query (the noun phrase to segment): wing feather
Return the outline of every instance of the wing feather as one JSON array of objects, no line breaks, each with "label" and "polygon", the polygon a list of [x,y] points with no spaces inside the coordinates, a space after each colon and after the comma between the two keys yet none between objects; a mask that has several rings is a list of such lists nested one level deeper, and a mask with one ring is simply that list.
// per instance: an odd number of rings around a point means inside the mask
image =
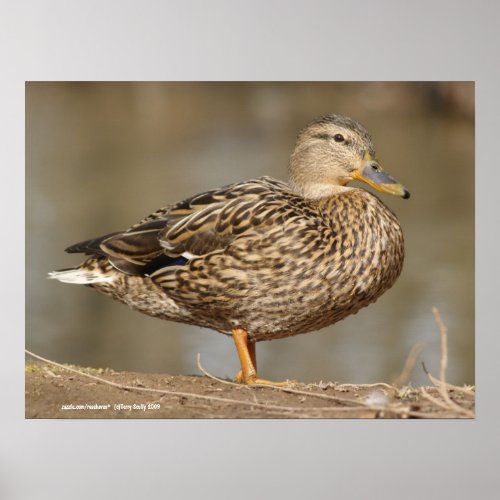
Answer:
[{"label": "wing feather", "polygon": [[[186,214],[173,224],[167,224],[159,235],[160,244],[170,252],[177,254],[188,252],[195,255],[203,255],[225,247],[238,236],[253,231],[258,232],[260,227],[264,224],[268,211],[274,208],[279,208],[280,198],[277,194],[278,189],[285,193],[291,194],[288,186],[284,183],[267,178],[261,178],[255,180],[233,185],[206,193],[193,198],[189,204],[192,210],[191,214]],[[170,214],[175,217],[177,208],[174,206]],[[182,209],[185,214],[186,207],[184,204]]]},{"label": "wing feather", "polygon": [[170,206],[164,207],[151,214],[124,232],[114,233],[71,246],[66,250],[72,252],[83,252],[98,255],[106,256],[117,269],[130,274],[145,274],[146,270],[155,272],[163,266],[181,265],[192,256],[199,256],[225,248],[236,238],[247,233],[267,231],[266,219],[272,214],[276,215],[283,205],[283,197],[293,196],[286,183],[266,177],[231,185],[201,193]]}]

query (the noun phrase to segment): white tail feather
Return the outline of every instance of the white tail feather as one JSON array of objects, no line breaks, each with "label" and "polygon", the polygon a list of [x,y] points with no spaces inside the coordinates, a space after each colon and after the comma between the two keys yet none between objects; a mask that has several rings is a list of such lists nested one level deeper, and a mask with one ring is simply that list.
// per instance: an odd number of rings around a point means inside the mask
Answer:
[{"label": "white tail feather", "polygon": [[113,276],[104,274],[98,270],[91,271],[79,269],[68,269],[70,270],[55,271],[48,273],[48,279],[55,279],[65,283],[78,284],[93,284],[113,281]]}]

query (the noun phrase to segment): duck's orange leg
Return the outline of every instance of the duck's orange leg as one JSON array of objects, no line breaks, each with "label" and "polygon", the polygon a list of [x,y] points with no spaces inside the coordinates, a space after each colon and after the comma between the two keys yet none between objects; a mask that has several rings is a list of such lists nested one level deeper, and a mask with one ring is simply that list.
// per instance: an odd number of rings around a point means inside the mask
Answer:
[{"label": "duck's orange leg", "polygon": [[238,328],[234,328],[232,333],[240,361],[241,369],[235,377],[235,381],[244,384],[253,384],[280,385],[288,385],[288,382],[274,382],[257,378],[255,342],[249,342],[247,333],[244,329]]},{"label": "duck's orange leg", "polygon": [[242,368],[235,377],[235,381],[239,383],[246,383],[243,373],[245,372],[247,377],[256,377],[257,364],[256,359],[256,342],[248,342],[248,336],[246,331],[242,329],[234,329],[232,333],[240,361],[240,364]]}]

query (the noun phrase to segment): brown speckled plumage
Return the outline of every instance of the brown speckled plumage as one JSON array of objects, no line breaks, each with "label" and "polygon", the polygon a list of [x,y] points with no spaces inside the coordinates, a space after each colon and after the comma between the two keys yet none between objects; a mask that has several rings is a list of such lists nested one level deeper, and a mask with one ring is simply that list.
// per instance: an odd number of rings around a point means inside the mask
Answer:
[{"label": "brown speckled plumage", "polygon": [[408,197],[408,192],[382,171],[374,156],[374,149],[369,135],[358,122],[335,114],[318,118],[301,132],[290,162],[290,184],[265,177],[212,190],[159,210],[128,230],[74,245],[67,251],[87,253],[90,257],[77,269],[53,273],[53,277],[66,281],[86,284],[146,314],[160,318],[203,326],[229,335],[236,327],[245,330],[250,341],[270,340],[318,330],[342,319],[374,301],[394,284],[402,269],[404,254],[403,235],[396,216],[375,196],[364,190],[344,186],[352,179],[363,180],[383,191]]}]

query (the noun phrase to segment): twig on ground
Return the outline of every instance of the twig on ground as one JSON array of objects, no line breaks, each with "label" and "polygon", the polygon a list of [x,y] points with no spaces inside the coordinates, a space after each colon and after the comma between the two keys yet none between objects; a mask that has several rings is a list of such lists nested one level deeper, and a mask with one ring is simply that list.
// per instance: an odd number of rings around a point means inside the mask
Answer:
[{"label": "twig on ground", "polygon": [[401,387],[406,384],[407,384],[410,379],[412,373],[416,363],[418,357],[423,349],[423,344],[417,342],[412,348],[409,353],[404,365],[402,371],[394,381],[393,386],[397,387]]},{"label": "twig on ground", "polygon": [[394,387],[387,383],[381,382],[377,382],[379,383],[361,384],[355,384],[347,383],[339,384],[335,384],[334,387],[339,390],[342,390],[346,388],[360,389],[361,388],[365,389],[367,388],[384,387],[390,390],[394,391]]},{"label": "twig on ground", "polygon": [[[452,390],[456,392],[460,392],[469,395],[475,395],[475,391],[473,386],[465,387],[457,386],[446,382],[446,387],[450,390]],[[436,378],[430,373],[429,373],[426,368],[424,363],[423,366],[424,370],[431,382],[437,387],[441,386],[442,384],[440,380]]]},{"label": "twig on ground", "polygon": [[441,400],[430,395],[425,387],[421,387],[420,389],[420,393],[421,393],[423,397],[435,405],[445,410],[450,411],[451,409],[449,405],[445,402],[441,401]]},{"label": "twig on ground", "polygon": [[442,320],[439,312],[437,308],[433,306],[432,310],[440,333],[441,343],[441,350],[440,373],[440,377],[442,393],[443,397],[448,398],[448,394],[444,388],[446,385],[445,376],[447,368],[448,361],[447,338],[447,329]]},{"label": "twig on ground", "polygon": [[197,353],[197,366],[200,371],[206,376],[209,378],[224,384],[237,387],[248,387],[241,384],[231,381],[222,379],[208,372],[201,364],[201,357],[200,353]]},{"label": "twig on ground", "polygon": [[291,388],[269,384],[253,384],[248,386],[218,378],[212,374],[209,373],[201,364],[201,357],[199,353],[197,355],[197,363],[198,367],[203,374],[212,379],[222,383],[234,386],[252,388],[256,387],[261,388],[269,388],[283,392],[331,400],[344,403],[371,408],[371,405],[366,405],[362,402],[348,398],[344,398],[335,396],[312,392],[299,390]]},{"label": "twig on ground", "polygon": [[[447,329],[442,320],[439,312],[437,308],[433,306],[432,311],[439,330],[441,341],[440,379],[438,384],[434,383],[434,376],[431,380],[438,389],[441,396],[447,405],[449,410],[457,412],[470,418],[474,418],[474,412],[463,407],[454,402],[450,397],[448,392],[449,388],[448,384],[446,382],[445,378],[448,362],[447,333]],[[423,395],[429,399],[429,395],[422,387]]]}]

